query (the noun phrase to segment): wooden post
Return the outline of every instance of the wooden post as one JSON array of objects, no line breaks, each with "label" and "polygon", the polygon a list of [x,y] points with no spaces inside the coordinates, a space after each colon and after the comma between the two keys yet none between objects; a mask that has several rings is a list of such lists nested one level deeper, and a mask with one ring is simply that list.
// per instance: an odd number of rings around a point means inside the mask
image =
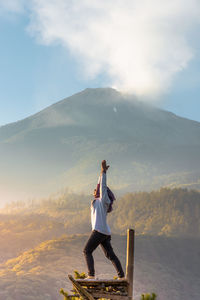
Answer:
[{"label": "wooden post", "polygon": [[133,299],[133,280],[134,262],[134,237],[135,233],[133,229],[128,229],[127,232],[127,250],[126,267],[126,277],[128,281],[129,285],[128,286],[128,299],[131,300]]}]

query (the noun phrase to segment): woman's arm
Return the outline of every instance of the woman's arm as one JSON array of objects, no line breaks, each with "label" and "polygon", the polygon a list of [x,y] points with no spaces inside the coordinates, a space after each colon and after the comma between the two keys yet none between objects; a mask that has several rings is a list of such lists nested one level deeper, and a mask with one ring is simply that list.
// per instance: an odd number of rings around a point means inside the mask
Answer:
[{"label": "woman's arm", "polygon": [[101,169],[100,184],[100,197],[101,201],[105,203],[109,203],[110,202],[107,192],[107,188],[106,175],[106,171],[108,170],[109,166],[106,165],[106,161],[104,160],[103,160],[101,165]]}]

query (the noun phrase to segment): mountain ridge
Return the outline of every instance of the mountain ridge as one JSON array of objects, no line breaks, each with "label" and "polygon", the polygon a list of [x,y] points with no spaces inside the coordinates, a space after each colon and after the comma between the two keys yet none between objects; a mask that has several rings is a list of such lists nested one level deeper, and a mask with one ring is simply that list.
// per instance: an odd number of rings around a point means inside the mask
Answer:
[{"label": "mountain ridge", "polygon": [[69,101],[76,96],[84,96],[84,94],[87,94],[91,92],[102,91],[108,94],[114,95],[116,96],[117,95],[120,101],[122,100],[130,102],[134,102],[141,105],[148,106],[149,108],[153,108],[161,112],[167,113],[171,116],[192,122],[196,123],[196,124],[200,125],[200,122],[178,115],[168,110],[163,109],[146,102],[139,100],[134,96],[129,95],[124,93],[122,94],[118,91],[113,88],[106,87],[108,88],[87,88],[81,91],[69,96],[62,99],[48,106],[37,112],[17,121],[8,123],[0,126],[0,129],[11,125],[15,125],[18,123],[34,117],[49,109],[50,108],[56,107],[57,105],[61,105]]},{"label": "mountain ridge", "polygon": [[62,100],[23,120],[0,127],[0,164],[5,171],[2,179],[5,196],[9,188],[9,184],[13,185],[13,190],[23,190],[27,197],[45,195],[66,187],[72,190],[90,192],[95,184],[100,161],[105,158],[111,163],[110,178],[111,186],[117,190],[125,191],[148,190],[175,183],[179,184],[198,184],[200,161],[200,123],[179,117],[174,114],[138,101],[135,97],[126,96],[111,88],[99,88],[85,90]]}]

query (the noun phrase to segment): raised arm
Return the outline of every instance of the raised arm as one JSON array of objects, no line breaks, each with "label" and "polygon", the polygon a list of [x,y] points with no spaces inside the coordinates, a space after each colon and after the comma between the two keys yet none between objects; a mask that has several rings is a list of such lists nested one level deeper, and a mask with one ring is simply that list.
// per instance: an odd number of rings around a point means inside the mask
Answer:
[{"label": "raised arm", "polygon": [[104,172],[102,172],[100,176],[100,198],[102,199],[107,192],[107,188],[106,177],[106,173]]},{"label": "raised arm", "polygon": [[110,202],[107,192],[107,186],[106,177],[106,173],[109,167],[109,166],[106,165],[106,161],[104,160],[103,159],[101,166],[100,184],[100,197],[101,201],[106,202],[104,203],[108,203]]}]

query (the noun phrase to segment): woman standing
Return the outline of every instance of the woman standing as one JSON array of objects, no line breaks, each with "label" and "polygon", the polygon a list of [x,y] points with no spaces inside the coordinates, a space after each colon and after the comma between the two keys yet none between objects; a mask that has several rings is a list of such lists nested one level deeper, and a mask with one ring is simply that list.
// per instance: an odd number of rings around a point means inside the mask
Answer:
[{"label": "woman standing", "polygon": [[109,227],[107,223],[107,213],[112,210],[112,203],[115,199],[113,194],[107,186],[106,181],[106,173],[109,167],[104,159],[101,164],[101,173],[97,187],[94,191],[94,195],[95,199],[92,201],[91,208],[91,214],[92,232],[88,241],[84,249],[84,253],[88,269],[88,277],[85,279],[94,279],[95,277],[94,260],[92,254],[95,249],[100,245],[101,245],[105,255],[113,264],[116,270],[118,275],[118,279],[124,279],[124,273],[121,264],[119,260],[115,254],[111,245],[111,232]]}]

